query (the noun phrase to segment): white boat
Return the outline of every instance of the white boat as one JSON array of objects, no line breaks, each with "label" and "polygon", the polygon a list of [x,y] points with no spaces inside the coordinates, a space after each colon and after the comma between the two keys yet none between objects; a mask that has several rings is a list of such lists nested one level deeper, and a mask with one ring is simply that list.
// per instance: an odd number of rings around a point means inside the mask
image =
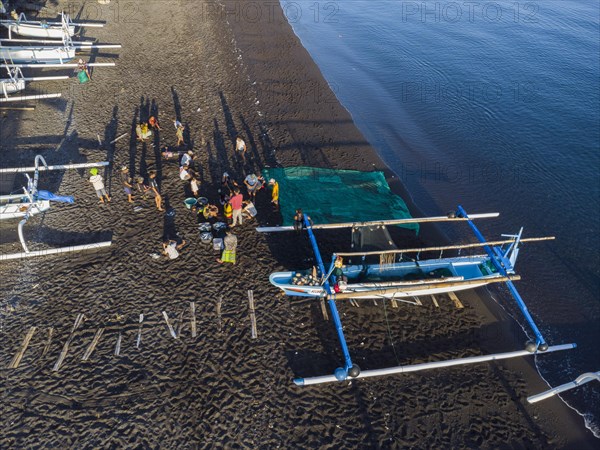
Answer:
[{"label": "white boat", "polygon": [[[31,81],[42,81],[61,80],[68,79],[70,76],[59,76],[37,77],[24,77],[20,67],[10,68],[6,68],[9,79],[0,79],[0,102],[14,101],[14,97],[9,97],[9,94],[13,94],[21,91],[26,88],[26,82]],[[58,94],[42,94],[38,96],[32,96],[35,98],[51,98]]]},{"label": "white boat", "polygon": [[22,218],[29,212],[30,215],[38,214],[47,211],[50,207],[50,200],[41,200],[30,195],[30,193],[25,190],[24,194],[2,195],[0,197],[0,220]]},{"label": "white boat", "polygon": [[85,27],[94,26],[99,27],[103,26],[102,24],[84,23],[73,23],[68,15],[61,11],[60,18],[60,22],[43,20],[35,21],[28,20],[23,12],[13,20],[4,20],[0,21],[1,25],[8,29],[9,39],[13,33],[23,36],[35,38],[61,39],[65,33],[71,37],[75,35],[76,27]]},{"label": "white boat", "polygon": [[53,47],[45,46],[8,46],[0,45],[0,59],[7,61],[11,61],[14,63],[63,63],[71,60],[75,58],[76,51],[75,47],[69,46],[57,46]]}]

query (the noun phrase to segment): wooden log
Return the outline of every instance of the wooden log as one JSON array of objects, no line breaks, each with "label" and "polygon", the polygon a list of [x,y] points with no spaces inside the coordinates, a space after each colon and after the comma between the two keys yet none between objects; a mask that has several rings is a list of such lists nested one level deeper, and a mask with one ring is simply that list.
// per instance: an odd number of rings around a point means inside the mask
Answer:
[{"label": "wooden log", "polygon": [[44,357],[47,353],[49,350],[51,343],[53,335],[54,329],[55,328],[51,327],[48,330],[48,337],[42,353],[41,357]]},{"label": "wooden log", "polygon": [[248,289],[249,309],[250,316],[251,322],[251,335],[252,339],[256,339],[257,337],[257,331],[256,318],[254,300],[253,295],[253,291]]},{"label": "wooden log", "polygon": [[218,319],[218,331],[221,332],[222,330],[222,317],[221,313],[222,305],[222,296],[220,296],[218,301],[217,302],[216,307],[216,311]]},{"label": "wooden log", "polygon": [[30,342],[34,334],[38,327],[32,326],[26,335],[23,340],[20,348],[18,352],[16,353],[8,367],[8,368],[12,369],[16,369],[19,365]]},{"label": "wooden log", "polygon": [[139,319],[139,324],[137,337],[136,342],[136,348],[140,349],[139,348],[141,340],[142,329],[144,317],[144,314],[140,314]]},{"label": "wooden log", "polygon": [[438,308],[439,308],[439,304],[437,300],[434,295],[430,295],[431,298],[435,307]]},{"label": "wooden log", "polygon": [[329,319],[325,302],[323,298],[321,298],[320,301],[320,305],[322,313],[324,320],[328,321]]},{"label": "wooden log", "polygon": [[177,336],[169,320],[168,314],[164,311],[163,310],[162,314],[168,327],[169,331],[171,335],[174,339],[177,339]]},{"label": "wooden log", "polygon": [[460,309],[464,308],[464,306],[454,292],[448,292],[448,295],[453,302],[456,308]]},{"label": "wooden log", "polygon": [[82,361],[87,361],[95,349],[99,341],[103,334],[105,329],[103,328],[98,328],[92,341],[89,345],[82,358]]},{"label": "wooden log", "polygon": [[393,298],[392,297],[391,302],[392,308],[398,308],[398,302]]},{"label": "wooden log", "polygon": [[84,321],[84,314],[79,314],[76,319],[71,332],[68,338],[63,347],[58,359],[55,364],[52,370],[54,371],[58,371],[65,359],[69,349],[69,347],[74,337],[75,332]]},{"label": "wooden log", "polygon": [[122,338],[122,333],[119,331],[115,348],[115,349],[114,355],[119,357],[120,353]]},{"label": "wooden log", "polygon": [[196,338],[197,334],[196,313],[195,306],[195,302],[190,302],[191,325],[191,328],[192,338]]}]

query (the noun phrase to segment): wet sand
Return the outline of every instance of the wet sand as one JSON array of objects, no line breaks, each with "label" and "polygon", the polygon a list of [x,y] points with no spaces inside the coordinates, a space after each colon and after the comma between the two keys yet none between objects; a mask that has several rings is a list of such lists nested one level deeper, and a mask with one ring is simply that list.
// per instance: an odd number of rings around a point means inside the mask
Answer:
[{"label": "wet sand", "polygon": [[[2,351],[0,358],[3,384],[2,447],[121,448],[498,448],[594,447],[580,420],[555,399],[531,408],[524,398],[546,388],[528,361],[459,368],[305,388],[293,386],[292,377],[331,374],[341,359],[332,323],[324,320],[318,305],[281,298],[267,280],[271,271],[311,266],[311,253],[305,236],[266,236],[255,233],[256,221],[235,229],[239,240],[237,266],[217,265],[218,254],[199,241],[195,217],[182,204],[186,196],[175,161],[160,160],[159,147],[175,143],[174,117],[186,125],[186,145],[197,153],[204,196],[215,202],[223,170],[240,181],[246,172],[269,166],[312,165],[322,167],[385,171],[397,192],[409,199],[354,125],[274,4],[258,23],[249,20],[241,2],[227,2],[227,14],[217,3],[142,1],[114,6],[87,5],[84,17],[107,20],[107,27],[86,32],[104,42],[122,42],[120,51],[102,51],[96,60],[116,60],[117,67],[95,69],[91,83],[64,82],[33,85],[35,89],[63,92],[63,100],[37,103],[35,112],[8,112],[0,124],[2,167],[29,166],[38,152],[51,164],[109,160],[113,167],[103,175],[110,181],[111,205],[99,205],[84,171],[44,174],[39,186],[77,198],[74,205],[58,205],[26,226],[25,233],[32,249],[113,239],[110,250],[2,264]],[[520,349],[525,335],[482,291],[459,294],[466,308],[457,310],[449,299],[439,295],[439,309],[425,298],[422,307],[407,305],[384,309],[381,302],[339,306],[353,359],[364,369]],[[136,174],[157,170],[162,191],[176,210],[176,227],[189,243],[177,260],[153,259],[150,254],[159,252],[164,220],[149,197],[128,205],[117,175],[123,164]],[[159,118],[163,131],[145,145],[130,137],[134,125],[152,114]],[[4,253],[19,251],[14,224],[1,224],[0,250]],[[30,326],[38,327],[18,369],[7,369]],[[236,159],[232,148],[238,132],[246,139],[251,157],[246,168]],[[65,360],[59,371],[52,370],[80,312],[87,319],[74,334]],[[260,192],[257,204],[261,223],[277,223],[266,192]],[[254,290],[259,339],[251,340],[247,291]],[[323,235],[323,251],[348,243],[349,233]],[[99,327],[105,330],[88,362],[81,359]],[[424,228],[421,238],[431,244],[444,240],[437,230]],[[190,302],[195,302],[198,336],[192,338]],[[161,312],[166,311],[179,338],[171,337]],[[140,346],[136,348],[140,314],[144,314]],[[113,355],[119,334],[122,338],[120,356]],[[125,133],[129,134],[112,146],[107,143]],[[414,216],[419,210],[409,202]]]}]

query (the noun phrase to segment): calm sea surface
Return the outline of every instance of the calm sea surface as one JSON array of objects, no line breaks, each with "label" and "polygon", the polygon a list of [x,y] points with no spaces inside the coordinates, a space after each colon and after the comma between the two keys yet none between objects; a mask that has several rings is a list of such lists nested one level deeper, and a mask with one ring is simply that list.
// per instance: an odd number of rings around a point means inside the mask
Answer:
[{"label": "calm sea surface", "polygon": [[[497,238],[500,233],[515,233],[522,225],[526,236],[556,235],[557,241],[524,246],[517,266],[523,278],[517,285],[549,344],[576,342],[579,349],[537,358],[539,373],[553,386],[570,381],[582,373],[600,370],[600,100],[599,4],[595,1],[579,0],[532,2],[492,2],[314,1],[281,1],[289,22],[366,138],[407,187],[417,205],[427,215],[440,215],[462,204],[468,212],[501,212],[500,219],[479,222],[487,238]],[[584,416],[588,427],[600,437],[600,386],[595,382],[563,395],[564,400]],[[465,238],[463,226],[446,230],[452,238]],[[508,309],[522,323],[520,315]]]}]

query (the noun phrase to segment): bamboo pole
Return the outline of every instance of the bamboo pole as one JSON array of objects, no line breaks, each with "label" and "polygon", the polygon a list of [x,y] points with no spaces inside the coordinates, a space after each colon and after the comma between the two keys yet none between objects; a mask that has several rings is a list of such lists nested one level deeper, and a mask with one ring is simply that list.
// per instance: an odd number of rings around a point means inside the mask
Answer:
[{"label": "bamboo pole", "polygon": [[[350,228],[373,226],[396,225],[416,223],[439,222],[468,221],[466,220],[489,218],[495,218],[499,216],[499,213],[495,212],[496,213],[485,213],[469,215],[469,218],[459,217],[437,216],[431,217],[417,218],[397,219],[373,221],[361,222],[353,222],[333,224],[316,224],[312,226],[312,230],[321,229]],[[292,226],[283,226],[281,227],[260,227],[256,228],[256,231],[261,232],[267,232],[290,231],[294,229]]]},{"label": "bamboo pole", "polygon": [[457,309],[462,309],[465,307],[454,292],[448,292],[448,296],[449,296],[451,300],[454,304]]},{"label": "bamboo pole", "polygon": [[69,347],[74,337],[75,332],[84,321],[84,314],[78,314],[74,324],[71,332],[67,340],[63,346],[63,348],[52,370],[54,371],[58,371],[65,359],[69,349]]},{"label": "bamboo pole", "polygon": [[104,242],[67,247],[55,248],[43,250],[9,254],[0,255],[0,262],[9,260],[20,259],[31,257],[45,256],[66,253],[89,250],[107,247],[111,245],[112,241],[106,241]]},{"label": "bamboo pole", "polygon": [[[478,248],[486,246],[494,246],[512,243],[516,241],[512,240],[491,241],[484,243],[473,243],[447,246],[429,247],[405,249],[398,249],[381,251],[359,252],[335,252],[337,256],[347,257],[356,256],[365,256],[385,254],[391,254],[414,253],[429,251],[441,251],[457,249]],[[521,243],[555,240],[555,236],[549,236],[547,237],[541,237],[525,238],[520,240]]]},{"label": "bamboo pole", "polygon": [[140,314],[139,319],[139,324],[137,337],[136,342],[136,348],[140,349],[139,348],[141,340],[142,326],[143,326],[144,314]]},{"label": "bamboo pole", "polygon": [[195,303],[196,302],[190,302],[191,325],[191,328],[192,338],[196,338],[197,334],[196,314]]},{"label": "bamboo pole", "polygon": [[0,97],[0,103],[11,102],[25,101],[30,100],[35,100],[48,99],[57,98],[61,97],[62,93],[58,93],[54,94],[46,94],[26,96],[10,97]]},{"label": "bamboo pole", "polygon": [[95,349],[99,341],[103,334],[105,329],[103,328],[98,328],[92,341],[89,345],[82,358],[82,361],[87,361]]},{"label": "bamboo pole", "polygon": [[55,328],[51,327],[48,330],[48,338],[44,347],[41,357],[44,357],[47,353],[49,350],[52,340],[54,329]]},{"label": "bamboo pole", "polygon": [[[106,161],[101,162],[87,163],[79,163],[60,165],[51,165],[47,167],[40,165],[37,169],[41,171],[66,170],[88,168],[108,166],[110,163]],[[36,167],[23,167],[19,168],[4,168],[0,169],[0,173],[21,173],[32,172],[36,170]]]},{"label": "bamboo pole", "polygon": [[19,365],[30,342],[34,334],[38,327],[32,326],[24,338],[21,345],[20,350],[16,353],[8,367],[8,368],[12,369],[16,369]]},{"label": "bamboo pole", "polygon": [[122,338],[122,333],[119,331],[115,348],[115,349],[114,355],[119,357],[120,353]]},{"label": "bamboo pole", "polygon": [[254,301],[253,292],[252,290],[248,290],[249,307],[249,311],[251,322],[251,335],[252,339],[256,339],[257,337],[257,331],[256,318]]},{"label": "bamboo pole", "polygon": [[221,312],[222,308],[222,296],[220,296],[217,302],[216,307],[216,311],[218,319],[218,331],[221,332],[222,330],[222,316]]},{"label": "bamboo pole", "polygon": [[469,286],[477,286],[494,283],[520,280],[520,275],[512,275],[507,277],[499,276],[491,278],[470,280],[450,282],[446,282],[427,284],[416,286],[402,286],[379,289],[369,289],[368,291],[341,293],[333,294],[332,298],[336,300],[342,300],[376,295],[377,296],[382,296],[390,294],[405,292],[409,293],[416,290],[433,289],[448,289]]},{"label": "bamboo pole", "polygon": [[166,311],[163,311],[162,314],[168,327],[169,331],[171,335],[174,339],[177,339],[177,336],[169,320],[168,313],[167,315]]}]

